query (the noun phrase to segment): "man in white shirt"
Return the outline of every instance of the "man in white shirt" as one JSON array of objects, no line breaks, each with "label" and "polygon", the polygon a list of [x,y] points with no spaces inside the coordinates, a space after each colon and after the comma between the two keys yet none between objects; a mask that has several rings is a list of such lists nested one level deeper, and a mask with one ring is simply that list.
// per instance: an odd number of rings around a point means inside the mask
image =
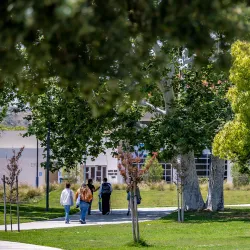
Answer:
[{"label": "man in white shirt", "polygon": [[69,218],[70,206],[73,206],[73,198],[74,194],[72,190],[70,188],[70,183],[66,183],[66,188],[62,191],[60,199],[60,203],[63,207],[64,205],[65,213],[65,223],[68,224],[69,224]]}]

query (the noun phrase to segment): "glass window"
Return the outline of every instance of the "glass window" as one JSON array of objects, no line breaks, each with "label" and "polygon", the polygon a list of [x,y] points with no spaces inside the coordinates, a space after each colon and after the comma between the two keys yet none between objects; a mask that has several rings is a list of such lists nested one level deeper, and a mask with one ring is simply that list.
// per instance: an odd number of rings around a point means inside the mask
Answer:
[{"label": "glass window", "polygon": [[107,176],[106,177],[107,168],[106,167],[102,167],[102,178],[106,178]]}]

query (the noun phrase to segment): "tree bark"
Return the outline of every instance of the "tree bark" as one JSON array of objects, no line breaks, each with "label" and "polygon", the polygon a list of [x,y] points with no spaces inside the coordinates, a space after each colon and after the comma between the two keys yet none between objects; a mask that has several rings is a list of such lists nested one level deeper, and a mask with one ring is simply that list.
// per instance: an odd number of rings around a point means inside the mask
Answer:
[{"label": "tree bark", "polygon": [[212,211],[223,211],[224,209],[224,195],[223,190],[224,178],[225,164],[225,160],[219,159],[218,157],[212,156],[211,157],[211,162],[209,178],[209,183],[207,199],[206,204],[206,209]]},{"label": "tree bark", "polygon": [[195,163],[194,152],[190,152],[186,154],[181,156],[181,171],[183,183],[183,187],[184,203],[185,210],[199,210],[204,209],[205,205],[201,194],[198,180],[198,176],[197,176]]}]

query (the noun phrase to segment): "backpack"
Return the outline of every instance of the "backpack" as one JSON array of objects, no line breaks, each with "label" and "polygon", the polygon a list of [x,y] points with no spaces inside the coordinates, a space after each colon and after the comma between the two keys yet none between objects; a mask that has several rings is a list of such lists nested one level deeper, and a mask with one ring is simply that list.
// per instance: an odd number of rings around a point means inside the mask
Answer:
[{"label": "backpack", "polygon": [[102,194],[111,194],[111,185],[108,183],[103,183],[102,186]]},{"label": "backpack", "polygon": [[86,188],[82,189],[81,187],[80,192],[80,200],[87,202],[91,202],[91,201],[93,198],[91,191],[89,188]]}]

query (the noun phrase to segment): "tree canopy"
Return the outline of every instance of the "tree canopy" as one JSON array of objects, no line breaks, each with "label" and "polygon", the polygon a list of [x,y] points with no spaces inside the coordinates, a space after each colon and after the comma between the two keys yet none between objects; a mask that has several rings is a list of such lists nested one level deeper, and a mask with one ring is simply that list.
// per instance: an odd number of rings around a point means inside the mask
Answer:
[{"label": "tree canopy", "polygon": [[230,102],[235,115],[233,120],[228,122],[219,132],[215,137],[213,147],[214,154],[223,158],[229,159],[234,161],[238,161],[242,166],[249,162],[250,158],[249,142],[250,134],[249,128],[250,122],[250,110],[249,106],[250,102],[250,86],[249,81],[250,73],[249,69],[250,65],[250,43],[242,41],[238,41],[233,44],[231,51],[233,59],[233,65],[230,71],[230,79],[234,85],[228,90],[227,97]]},{"label": "tree canopy", "polygon": [[[241,36],[249,32],[249,25],[247,21],[249,7],[241,1],[220,0],[204,1],[199,0],[191,1],[170,1],[166,0],[158,1],[147,0],[143,1],[83,0],[72,1],[68,0],[62,1],[54,0],[48,1],[22,0],[3,0],[0,7],[0,68],[1,72],[0,79],[0,85],[5,84],[6,79],[12,79],[19,88],[28,90],[33,93],[44,91],[46,84],[44,80],[53,77],[58,77],[57,84],[69,95],[77,87],[88,102],[92,103],[93,94],[98,97],[104,84],[108,86],[109,92],[102,96],[106,100],[105,107],[123,95],[118,86],[121,78],[126,84],[126,88],[132,98],[138,98],[137,87],[145,81],[141,69],[141,62],[150,54],[157,41],[167,41],[172,45],[182,45],[194,50],[198,57],[203,51],[210,50],[214,43],[215,37],[230,41],[237,36]],[[222,41],[221,46],[228,44]],[[25,57],[22,55],[25,50]]]}]

